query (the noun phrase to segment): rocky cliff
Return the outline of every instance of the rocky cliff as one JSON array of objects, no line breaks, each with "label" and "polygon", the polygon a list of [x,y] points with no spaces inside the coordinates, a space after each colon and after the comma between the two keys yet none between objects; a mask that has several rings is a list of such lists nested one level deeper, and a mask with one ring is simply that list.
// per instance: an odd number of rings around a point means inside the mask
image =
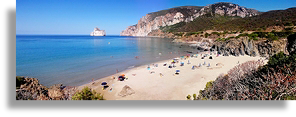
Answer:
[{"label": "rocky cliff", "polygon": [[280,51],[287,52],[286,49],[287,40],[284,39],[276,41],[271,41],[267,40],[257,41],[251,40],[247,37],[242,37],[238,39],[231,39],[226,41],[220,42],[222,41],[217,41],[213,43],[211,49],[213,51],[217,51],[220,55],[227,56],[231,56],[229,55],[236,56],[243,55],[256,56],[269,57],[280,52]]},{"label": "rocky cliff", "polygon": [[195,6],[185,6],[173,8],[156,12],[150,13],[140,19],[136,25],[130,26],[128,28],[121,32],[121,36],[147,36],[151,31],[159,29],[161,27],[173,25],[182,22],[189,22],[200,16],[207,15],[221,15],[230,16],[249,17],[254,16],[259,14],[259,12],[255,10],[242,7],[236,4],[222,2],[203,7]]},{"label": "rocky cliff", "polygon": [[94,31],[90,33],[90,36],[106,36],[106,34],[105,30],[100,30],[100,29],[96,27],[95,29],[94,27]]}]

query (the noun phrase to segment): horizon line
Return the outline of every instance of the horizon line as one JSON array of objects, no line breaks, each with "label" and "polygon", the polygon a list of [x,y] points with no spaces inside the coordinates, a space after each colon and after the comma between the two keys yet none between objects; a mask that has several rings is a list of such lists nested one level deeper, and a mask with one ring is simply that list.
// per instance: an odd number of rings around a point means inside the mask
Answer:
[{"label": "horizon line", "polygon": [[[16,34],[16,36],[25,35],[36,35],[36,36],[38,35],[42,35],[47,36],[45,35],[51,36],[58,35],[62,35],[66,36],[68,36],[66,35],[71,36],[75,35],[80,36],[78,35],[83,36],[81,35],[86,36],[91,36],[88,34]],[[108,36],[119,36],[121,35],[111,34],[109,35],[105,35]]]}]

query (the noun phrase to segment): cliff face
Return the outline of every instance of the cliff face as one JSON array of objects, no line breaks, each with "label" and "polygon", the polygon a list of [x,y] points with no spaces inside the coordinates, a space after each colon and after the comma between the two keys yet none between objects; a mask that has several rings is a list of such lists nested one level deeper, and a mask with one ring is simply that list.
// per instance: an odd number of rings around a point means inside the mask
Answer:
[{"label": "cliff face", "polygon": [[217,15],[215,14],[222,15],[230,16],[249,17],[254,16],[259,14],[259,12],[258,11],[238,6],[240,5],[229,3],[218,3],[210,5],[204,7],[192,6],[186,6],[169,9],[156,12],[150,13],[140,19],[136,25],[130,26],[128,28],[121,32],[121,36],[147,36],[151,31],[159,29],[161,27],[173,25],[182,22],[188,22],[192,21],[196,18],[203,15]]},{"label": "cliff face", "polygon": [[236,4],[229,3],[223,2],[219,2],[221,3],[218,3],[206,6],[201,9],[198,13],[194,14],[193,18],[195,18],[204,15],[209,15],[213,16],[219,14],[217,15],[226,16],[238,16],[243,18],[246,17],[250,17],[255,16],[260,14],[260,12],[256,10],[252,9],[247,9],[249,8],[242,7]]},{"label": "cliff face", "polygon": [[201,7],[189,6],[185,6],[187,7],[179,7],[161,11],[147,14],[147,15],[142,17],[138,22],[136,25],[130,26],[125,30],[121,32],[121,36],[147,36],[152,30],[156,30],[163,26],[167,26],[175,24],[181,22],[186,21],[184,22],[192,21],[191,16],[195,13],[199,11]]},{"label": "cliff face", "polygon": [[218,52],[218,53],[224,56],[231,56],[229,55],[236,56],[242,55],[257,56],[268,57],[280,52],[281,51],[286,52],[286,40],[270,41],[267,40],[263,41],[257,41],[249,40],[249,38],[247,37],[242,37],[239,39],[231,39],[223,42],[217,41],[212,44],[211,50],[219,51]]}]

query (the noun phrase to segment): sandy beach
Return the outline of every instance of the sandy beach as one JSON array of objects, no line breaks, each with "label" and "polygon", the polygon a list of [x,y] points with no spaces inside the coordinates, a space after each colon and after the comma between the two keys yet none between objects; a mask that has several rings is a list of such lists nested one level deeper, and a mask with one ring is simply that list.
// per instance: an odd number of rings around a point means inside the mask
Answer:
[{"label": "sandy beach", "polygon": [[[175,63],[175,67],[169,68],[168,67],[172,61],[172,59],[163,61],[161,61],[150,64],[150,70],[147,69],[148,65],[137,67],[103,78],[78,87],[79,90],[86,86],[90,87],[98,92],[102,93],[107,100],[186,100],[186,95],[198,94],[199,90],[203,89],[208,81],[214,80],[221,74],[226,74],[230,69],[239,64],[245,62],[253,60],[257,61],[262,57],[238,56],[240,57],[228,56],[222,56],[210,55],[214,58],[210,59],[209,60],[209,56],[201,60],[201,53],[196,57],[190,57],[185,60],[179,58],[179,62]],[[122,88],[127,85],[133,90],[133,94],[124,96],[120,95]],[[123,81],[119,81],[117,77],[123,74],[128,78]],[[109,87],[103,90],[102,82],[108,82]],[[180,71],[178,75],[175,74],[177,69]],[[180,66],[180,62],[184,62],[184,66]],[[191,69],[194,65],[197,66],[195,69]],[[165,63],[169,64],[165,66],[162,65]],[[158,65],[156,68],[153,64]],[[268,61],[263,59],[265,63]],[[187,63],[189,59],[190,64]],[[198,66],[201,64],[201,67]]]}]

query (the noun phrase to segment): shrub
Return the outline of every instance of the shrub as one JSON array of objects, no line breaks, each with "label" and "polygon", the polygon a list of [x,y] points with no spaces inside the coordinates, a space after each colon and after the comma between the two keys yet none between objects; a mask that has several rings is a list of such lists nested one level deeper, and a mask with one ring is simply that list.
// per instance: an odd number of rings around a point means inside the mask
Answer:
[{"label": "shrub", "polygon": [[207,82],[205,90],[206,90],[210,88],[212,88],[213,84],[214,81],[211,81]]},{"label": "shrub", "polygon": [[206,88],[203,90],[199,91],[198,100],[259,100],[296,100],[296,54],[286,55],[282,52],[281,52],[271,57],[269,61],[266,65],[262,66],[262,61],[258,60],[259,61],[252,61],[241,64],[232,69],[228,71],[227,75],[220,75],[215,81],[211,83],[207,83]]},{"label": "shrub", "polygon": [[268,32],[267,38],[271,41],[278,40],[278,38],[279,37],[275,36],[274,32],[270,32],[269,34]]},{"label": "shrub", "polygon": [[283,25],[285,26],[293,26],[293,23],[292,22],[288,22]]},{"label": "shrub", "polygon": [[228,38],[231,39],[236,38],[232,36],[230,37]]},{"label": "shrub", "polygon": [[214,34],[220,36],[220,33],[218,32],[213,32],[210,34]]},{"label": "shrub", "polygon": [[187,98],[187,100],[191,100],[191,95],[188,95]]},{"label": "shrub", "polygon": [[194,100],[198,99],[196,98],[196,94],[193,94],[193,95]]},{"label": "shrub", "polygon": [[258,38],[258,34],[254,33],[248,35],[249,38],[254,40],[258,40],[257,36]]},{"label": "shrub", "polygon": [[269,58],[268,65],[271,66],[275,67],[276,65],[280,65],[285,63],[287,59],[286,55],[282,52],[281,52],[277,54],[272,56],[272,57]]},{"label": "shrub", "polygon": [[103,96],[99,93],[98,93],[90,88],[88,87],[84,87],[82,90],[76,93],[72,96],[72,100],[104,100]]},{"label": "shrub", "polygon": [[23,85],[24,82],[24,77],[18,76],[16,76],[16,89],[19,89],[22,83]]},{"label": "shrub", "polygon": [[207,33],[205,33],[205,38],[208,38],[209,34]]}]

